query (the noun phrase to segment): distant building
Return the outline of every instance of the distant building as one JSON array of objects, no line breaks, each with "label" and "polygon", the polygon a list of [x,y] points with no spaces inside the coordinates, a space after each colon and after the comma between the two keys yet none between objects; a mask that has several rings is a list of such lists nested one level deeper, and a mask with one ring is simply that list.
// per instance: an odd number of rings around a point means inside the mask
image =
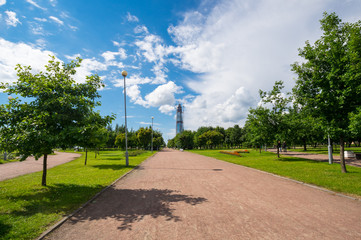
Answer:
[{"label": "distant building", "polygon": [[181,104],[179,104],[177,108],[176,125],[176,134],[180,133],[184,131],[183,123],[183,119],[182,114],[183,113]]}]

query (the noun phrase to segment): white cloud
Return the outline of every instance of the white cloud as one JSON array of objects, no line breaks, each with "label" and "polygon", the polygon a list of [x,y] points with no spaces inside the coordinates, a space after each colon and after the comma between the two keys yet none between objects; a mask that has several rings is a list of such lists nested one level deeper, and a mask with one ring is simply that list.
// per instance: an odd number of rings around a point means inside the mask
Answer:
[{"label": "white cloud", "polygon": [[24,43],[13,43],[1,38],[0,39],[0,78],[2,82],[11,83],[17,80],[17,77],[15,69],[16,65],[19,64],[26,66],[32,66],[33,71],[36,72],[44,70],[44,66],[47,64],[50,59],[49,55],[56,55],[49,51],[44,51],[26,44]]},{"label": "white cloud", "polygon": [[40,9],[45,10],[47,9],[40,6],[35,2],[32,0],[26,0],[28,3]]},{"label": "white cloud", "polygon": [[43,24],[40,24],[36,22],[29,22],[30,27],[30,31],[35,35],[39,35],[44,36],[48,35],[48,33],[46,33],[42,25]]},{"label": "white cloud", "polygon": [[64,25],[64,22],[58,18],[54,16],[51,16],[48,18],[59,24],[60,25]]},{"label": "white cloud", "polygon": [[75,54],[71,56],[67,55],[64,56],[69,60],[76,60],[78,57],[81,58],[81,55],[79,54]]},{"label": "white cloud", "polygon": [[128,12],[127,15],[127,20],[130,22],[139,22],[139,20],[136,16],[132,15]]},{"label": "white cloud", "polygon": [[159,109],[160,112],[165,114],[172,115],[172,112],[173,114],[175,110],[175,106],[174,105],[170,105],[167,104],[160,106]]},{"label": "white cloud", "polygon": [[[146,102],[145,106],[158,107],[160,107],[164,105],[174,105],[175,103],[175,99],[174,94],[181,93],[182,93],[182,88],[178,86],[174,83],[174,82],[170,81],[167,83],[159,86],[152,92],[145,96],[145,98],[144,98]],[[166,107],[162,108],[163,109]]]},{"label": "white cloud", "polygon": [[167,79],[167,69],[164,65],[169,60],[165,58],[171,53],[168,47],[164,45],[162,40],[159,36],[151,34],[147,34],[142,40],[138,40],[134,43],[138,48],[138,56],[144,57],[145,61],[154,64],[151,70],[155,75],[151,81],[154,84],[162,84],[166,83]]},{"label": "white cloud", "polygon": [[[50,59],[49,55],[55,56],[53,52],[42,50],[36,47],[37,46],[44,47],[45,41],[41,39],[37,40],[37,45],[32,46],[24,43],[13,43],[1,38],[0,39],[0,52],[3,54],[0,54],[0,78],[2,82],[11,83],[17,80],[17,77],[15,69],[16,65],[19,64],[25,66],[31,66],[34,72],[45,71],[44,66],[47,65]],[[80,67],[76,69],[77,71],[76,75],[74,76],[74,80],[79,83],[82,83],[86,81],[86,76],[90,76],[98,71],[103,71],[107,69],[106,65],[94,59],[83,59]],[[71,56],[66,56],[68,60],[72,60],[81,55],[77,55]]]},{"label": "white cloud", "polygon": [[113,45],[118,47],[122,45],[120,43],[116,41],[112,41]]},{"label": "white cloud", "polygon": [[[105,60],[107,62],[112,62],[114,63],[113,59],[114,61],[118,55],[120,59],[123,60],[127,58],[127,55],[125,49],[121,48],[119,48],[117,52],[115,52],[107,51],[101,54],[101,55]],[[117,65],[116,63],[115,65]]]},{"label": "white cloud", "polygon": [[5,13],[7,16],[7,18],[5,20],[7,25],[11,26],[16,27],[19,22],[21,25],[21,23],[17,17],[16,18],[16,13],[11,11],[5,11]]},{"label": "white cloud", "polygon": [[71,30],[76,31],[78,30],[78,27],[70,25],[68,25]]},{"label": "white cloud", "polygon": [[0,0],[0,6],[1,6],[6,4],[6,0]]},{"label": "white cloud", "polygon": [[148,62],[153,62],[163,60],[164,57],[166,53],[166,51],[165,47],[161,45],[162,41],[162,39],[158,36],[152,34],[148,34],[144,39],[145,40],[139,40],[135,42],[135,45],[139,48],[142,55],[146,58]]},{"label": "white cloud", "polygon": [[145,106],[146,104],[144,100],[142,99],[140,90],[138,85],[132,85],[126,88],[127,92],[127,96],[130,97],[131,101],[137,104]]},{"label": "white cloud", "polygon": [[89,76],[98,72],[101,71],[107,70],[107,66],[104,64],[98,61],[94,58],[90,59],[83,59],[83,60],[80,67],[75,70],[77,71],[74,77],[75,81],[79,83],[84,83],[86,80],[86,76]]},{"label": "white cloud", "polygon": [[[306,39],[315,39],[320,32],[319,27],[319,21],[325,8],[327,1],[320,0],[314,1],[309,0],[305,1],[262,0],[258,1],[248,0],[241,1],[233,0],[231,1],[221,1],[211,9],[207,15],[199,11],[191,11],[184,14],[183,22],[174,26],[170,26],[168,30],[177,46],[167,48],[163,55],[173,53],[178,59],[171,61],[176,65],[186,70],[199,74],[187,83],[188,87],[199,95],[195,98],[186,102],[185,123],[188,128],[195,129],[202,125],[217,125],[224,126],[244,122],[249,107],[256,106],[258,99],[258,91],[271,89],[275,81],[284,80],[288,91],[293,84],[293,76],[289,65],[298,59],[298,48],[303,46]],[[149,45],[143,44],[143,51],[147,52],[149,60],[157,59],[157,55],[150,51]]]},{"label": "white cloud", "polygon": [[36,21],[43,22],[47,22],[47,19],[45,18],[40,18],[36,17],[34,18]]},{"label": "white cloud", "polygon": [[134,33],[138,34],[140,33],[144,33],[148,34],[149,33],[147,27],[143,25],[139,25],[134,28]]},{"label": "white cloud", "polygon": [[37,39],[36,41],[36,45],[35,46],[39,47],[41,49],[45,49],[45,48],[47,44],[46,40],[44,39]]},{"label": "white cloud", "polygon": [[[165,84],[161,85],[156,88],[150,93],[145,96],[143,100],[140,89],[139,85],[136,84],[128,86],[128,80],[127,82],[127,95],[133,103],[141,105],[147,108],[152,107],[158,107],[160,112],[167,114],[171,114],[172,111],[174,111],[175,97],[174,95],[177,94],[182,93],[182,88],[171,81]],[[119,86],[121,85],[119,81]]]}]

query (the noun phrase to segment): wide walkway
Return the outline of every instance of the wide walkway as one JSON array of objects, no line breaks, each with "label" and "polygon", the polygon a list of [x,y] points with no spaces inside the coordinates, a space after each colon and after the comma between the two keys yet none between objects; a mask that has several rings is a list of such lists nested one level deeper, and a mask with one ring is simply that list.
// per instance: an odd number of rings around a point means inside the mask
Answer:
[{"label": "wide walkway", "polygon": [[[0,164],[0,181],[31,173],[41,171],[43,170],[43,157],[36,161],[34,157],[28,157],[25,161],[19,162],[13,162],[2,164]],[[48,169],[53,167],[73,160],[81,156],[82,154],[74,153],[55,152],[55,155],[49,155],[47,161],[47,167]]]},{"label": "wide walkway", "polygon": [[53,232],[46,239],[154,239],[198,239],[310,239],[361,239],[361,201],[340,196],[283,178],[241,166],[186,152],[163,150],[141,164],[139,168],[132,172],[109,188],[91,203],[81,210]]}]

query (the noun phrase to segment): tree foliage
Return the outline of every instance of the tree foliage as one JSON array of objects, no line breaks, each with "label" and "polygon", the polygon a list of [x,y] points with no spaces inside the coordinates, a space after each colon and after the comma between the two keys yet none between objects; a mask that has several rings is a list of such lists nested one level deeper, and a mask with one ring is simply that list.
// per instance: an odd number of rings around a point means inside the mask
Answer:
[{"label": "tree foliage", "polygon": [[323,34],[312,46],[307,40],[305,48],[299,49],[299,55],[304,58],[304,62],[300,63],[294,63],[291,68],[298,76],[296,85],[293,91],[297,102],[306,108],[311,109],[313,114],[319,117],[328,128],[333,130],[335,134],[340,140],[341,145],[340,149],[340,153],[342,172],[346,172],[346,167],[344,159],[344,140],[348,133],[348,127],[350,123],[349,115],[357,109],[361,104],[361,98],[357,97],[361,94],[361,22],[351,23],[342,23],[341,19],[334,13],[328,14],[324,12],[324,18],[320,21]]},{"label": "tree foliage", "polygon": [[0,106],[0,129],[1,143],[0,147],[8,151],[17,151],[24,159],[31,155],[37,159],[42,156],[44,156],[42,185],[46,185],[46,165],[47,155],[52,153],[54,148],[81,145],[85,141],[83,133],[90,129],[89,120],[110,122],[110,116],[104,119],[97,114],[93,112],[94,107],[101,104],[95,100],[100,97],[97,91],[103,84],[99,76],[95,75],[86,77],[85,83],[76,83],[73,78],[76,72],[76,68],[80,66],[81,60],[80,58],[67,64],[62,64],[51,57],[45,72],[33,73],[32,68],[28,66],[17,65],[16,69],[17,71],[18,81],[11,84],[1,84],[1,88],[7,94],[17,96],[13,99],[8,104]]}]

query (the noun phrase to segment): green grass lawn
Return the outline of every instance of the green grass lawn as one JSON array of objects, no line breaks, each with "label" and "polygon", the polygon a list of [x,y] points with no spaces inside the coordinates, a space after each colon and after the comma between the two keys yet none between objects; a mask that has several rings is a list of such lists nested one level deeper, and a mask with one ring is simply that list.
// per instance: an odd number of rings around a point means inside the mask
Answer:
[{"label": "green grass lawn", "polygon": [[361,196],[361,168],[349,166],[347,166],[348,174],[341,173],[341,168],[339,164],[333,164],[331,165],[325,162],[319,162],[300,158],[286,157],[277,158],[276,154],[268,152],[259,153],[259,150],[250,150],[249,154],[245,153],[240,155],[242,157],[219,153],[219,150],[192,150],[191,152],[211,157],[233,163],[257,169],[293,179],[326,188],[334,191],[343,193],[360,198]]},{"label": "green grass lawn", "polygon": [[73,161],[53,168],[48,170],[46,187],[41,187],[41,182],[42,172],[34,173],[7,180],[0,182],[0,239],[33,239],[37,237],[51,225],[60,220],[63,216],[71,213],[102,189],[133,168],[147,158],[153,154],[150,152],[145,152],[137,156],[129,156],[130,167],[125,167],[124,151],[104,151],[99,154],[96,159],[93,153],[88,153],[88,161],[86,166],[84,166],[84,154],[78,159]]}]

